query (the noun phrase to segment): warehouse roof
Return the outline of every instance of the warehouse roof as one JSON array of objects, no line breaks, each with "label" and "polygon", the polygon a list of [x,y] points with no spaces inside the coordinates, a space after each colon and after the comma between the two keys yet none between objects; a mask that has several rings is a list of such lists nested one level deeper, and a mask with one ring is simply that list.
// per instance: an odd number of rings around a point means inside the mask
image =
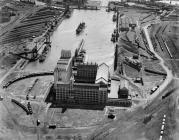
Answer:
[{"label": "warehouse roof", "polygon": [[98,66],[98,68],[96,78],[96,82],[94,83],[98,83],[103,82],[105,84],[109,83],[108,82],[109,72],[109,66],[104,63],[102,63],[102,64]]},{"label": "warehouse roof", "polygon": [[121,80],[120,87],[120,89],[124,90],[128,90],[129,88],[129,84],[127,80]]}]

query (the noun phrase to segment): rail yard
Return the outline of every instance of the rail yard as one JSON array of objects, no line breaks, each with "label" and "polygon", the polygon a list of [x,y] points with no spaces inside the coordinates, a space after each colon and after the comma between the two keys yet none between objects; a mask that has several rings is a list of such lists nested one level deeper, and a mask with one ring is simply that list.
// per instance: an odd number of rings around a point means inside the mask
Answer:
[{"label": "rail yard", "polygon": [[70,140],[140,140],[178,140],[178,110],[178,104],[179,100],[178,96],[179,54],[178,46],[179,40],[179,5],[172,5],[171,1],[167,3],[155,1],[129,1],[123,0],[119,1],[101,0],[97,1],[91,0],[71,0],[67,1],[63,0],[59,1],[53,0],[0,0],[0,139],[5,140],[21,140],[25,139],[30,140]]}]

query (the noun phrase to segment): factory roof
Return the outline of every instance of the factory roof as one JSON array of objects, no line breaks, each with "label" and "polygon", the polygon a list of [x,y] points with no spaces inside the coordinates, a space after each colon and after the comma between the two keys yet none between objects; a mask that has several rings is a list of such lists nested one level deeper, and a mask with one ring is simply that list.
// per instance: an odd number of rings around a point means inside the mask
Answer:
[{"label": "factory roof", "polygon": [[94,83],[100,83],[101,82],[105,84],[109,83],[108,82],[109,72],[109,66],[104,63],[100,64],[102,65],[99,65],[97,72],[96,78],[96,82]]}]

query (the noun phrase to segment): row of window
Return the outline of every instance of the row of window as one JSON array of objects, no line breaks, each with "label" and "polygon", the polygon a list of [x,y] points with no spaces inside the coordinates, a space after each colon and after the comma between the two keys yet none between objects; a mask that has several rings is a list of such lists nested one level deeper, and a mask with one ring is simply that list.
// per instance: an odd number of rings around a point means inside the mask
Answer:
[{"label": "row of window", "polygon": [[107,91],[99,92],[98,90],[84,89],[76,89],[78,90],[75,89],[73,90],[65,88],[64,89],[58,88],[56,90],[57,93],[81,93],[79,94],[84,93],[95,94],[102,95],[107,93]]},{"label": "row of window", "polygon": [[88,100],[77,100],[71,101],[67,99],[59,99],[61,98],[57,99],[58,100],[61,102],[65,102],[78,103],[91,103],[89,104],[98,103],[104,103],[104,101]]},{"label": "row of window", "polygon": [[[100,98],[93,96],[77,96],[79,97],[74,97],[74,100],[78,100],[85,99],[89,100],[89,99],[98,101],[99,100],[104,101],[102,100],[106,100],[106,98],[104,97]],[[71,97],[73,96],[63,95],[56,95],[56,99],[66,99],[70,97]]]},{"label": "row of window", "polygon": [[100,97],[101,98],[107,95],[100,96],[97,94],[72,94],[66,93],[60,94],[62,93],[58,93],[55,95],[62,96],[69,96],[82,97],[92,97],[99,98]]},{"label": "row of window", "polygon": [[56,97],[58,96],[59,97],[68,97],[81,98],[86,98],[99,99],[105,99],[106,97],[107,96],[98,97],[100,96],[96,96],[82,95],[78,95],[80,96],[66,94],[65,95],[59,94],[57,94]]}]

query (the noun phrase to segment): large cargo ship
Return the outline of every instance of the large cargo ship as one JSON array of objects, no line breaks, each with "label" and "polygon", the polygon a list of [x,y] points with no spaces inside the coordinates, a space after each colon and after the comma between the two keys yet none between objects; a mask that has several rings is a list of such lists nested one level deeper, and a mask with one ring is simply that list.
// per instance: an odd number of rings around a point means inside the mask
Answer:
[{"label": "large cargo ship", "polygon": [[85,22],[81,22],[83,23],[80,23],[76,30],[76,34],[79,34],[84,30],[85,26]]}]

